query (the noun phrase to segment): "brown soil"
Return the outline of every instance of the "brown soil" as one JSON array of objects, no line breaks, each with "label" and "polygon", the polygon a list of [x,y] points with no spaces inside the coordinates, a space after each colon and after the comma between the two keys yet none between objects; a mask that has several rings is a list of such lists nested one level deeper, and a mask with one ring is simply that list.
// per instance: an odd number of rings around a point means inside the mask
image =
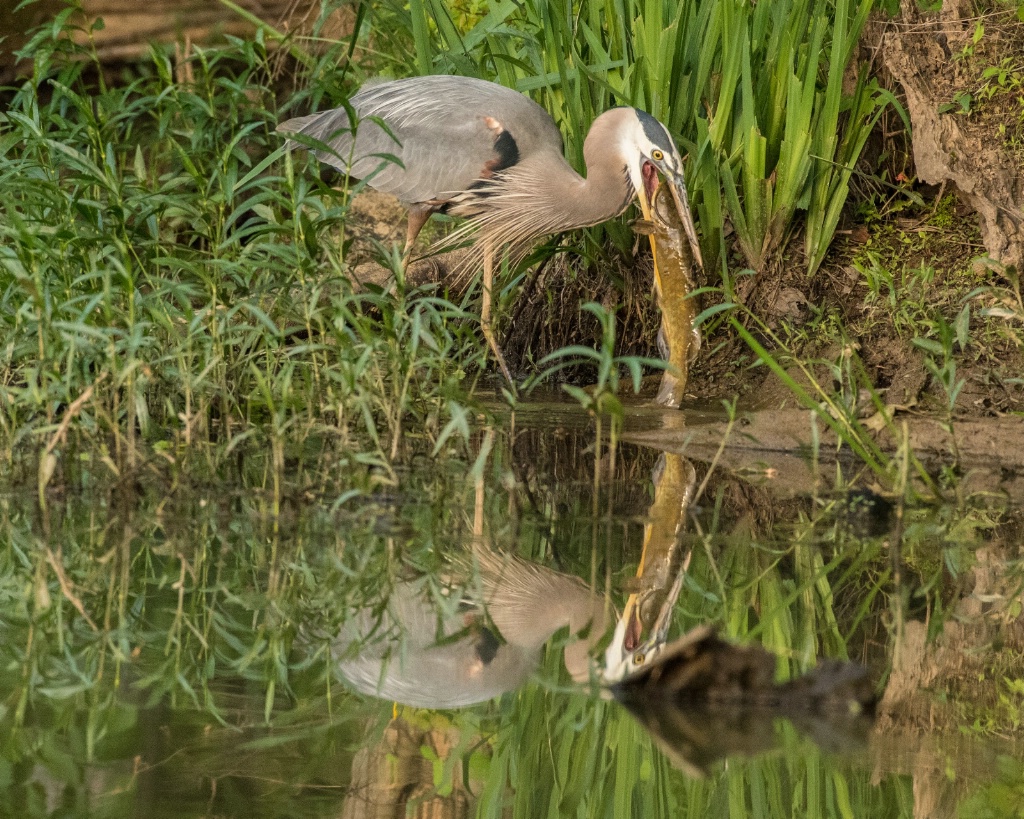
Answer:
[{"label": "brown soil", "polygon": [[[978,7],[963,0],[947,0],[938,12],[924,12],[914,0],[902,0],[899,18],[891,22],[882,38],[881,61],[903,90],[912,124],[914,157],[918,178],[927,183],[955,186],[961,198],[980,216],[981,235],[989,256],[1008,266],[1021,267],[1024,262],[1024,167],[1021,137],[1024,133],[1019,94],[1024,48],[1024,26],[1017,20],[1015,7]],[[1004,72],[986,76],[988,68],[1002,68]]]}]

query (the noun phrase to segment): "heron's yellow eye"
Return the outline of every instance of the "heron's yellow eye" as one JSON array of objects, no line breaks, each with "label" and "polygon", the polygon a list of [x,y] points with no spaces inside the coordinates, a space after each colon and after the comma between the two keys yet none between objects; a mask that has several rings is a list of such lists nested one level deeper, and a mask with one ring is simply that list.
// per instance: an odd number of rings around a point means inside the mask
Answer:
[{"label": "heron's yellow eye", "polygon": [[645,656],[642,652],[637,652],[634,656],[633,660],[636,665],[640,665],[644,662]]},{"label": "heron's yellow eye", "polygon": [[651,156],[653,160],[657,161],[661,161],[664,157],[663,151],[655,149],[657,150],[652,151]]}]

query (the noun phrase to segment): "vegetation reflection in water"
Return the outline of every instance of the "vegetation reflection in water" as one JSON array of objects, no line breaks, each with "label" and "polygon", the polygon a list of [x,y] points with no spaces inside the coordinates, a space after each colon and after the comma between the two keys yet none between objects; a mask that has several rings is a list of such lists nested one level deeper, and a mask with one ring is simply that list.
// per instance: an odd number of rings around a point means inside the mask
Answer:
[{"label": "vegetation reflection in water", "polygon": [[[452,815],[627,815],[912,816],[933,803],[946,816],[967,805],[979,815],[1015,815],[1022,773],[985,735],[1011,735],[1019,717],[1019,655],[993,654],[986,685],[944,681],[941,658],[923,662],[920,622],[937,635],[955,614],[962,646],[1012,640],[1019,566],[1012,557],[1016,518],[1002,510],[964,503],[957,507],[906,507],[903,517],[903,587],[893,586],[885,526],[872,535],[856,508],[823,497],[788,500],[695,462],[702,489],[686,540],[693,556],[675,611],[673,634],[708,621],[780,654],[783,677],[808,668],[818,655],[856,658],[883,672],[891,661],[893,628],[905,637],[889,680],[889,691],[905,689],[885,708],[870,751],[844,757],[820,750],[783,723],[777,728],[780,750],[757,758],[737,757],[697,781],[676,770],[626,711],[573,685],[562,659],[566,628],[542,652],[536,680],[495,700],[454,712],[422,711],[359,695],[332,680],[339,660],[336,633],[355,612],[376,609],[396,583],[417,582],[426,598],[451,609],[454,592],[444,581],[474,536],[475,480],[460,463],[408,474],[401,489],[345,498],[309,497],[282,475],[274,484],[255,455],[240,473],[261,485],[171,492],[145,483],[50,499],[45,511],[19,494],[3,498],[2,736],[0,813],[20,816],[373,815],[372,802],[385,814],[402,801],[443,803]],[[475,466],[487,488],[481,513],[495,548],[580,577],[620,606],[639,558],[656,453],[627,446],[595,449],[590,431],[530,429],[510,437],[498,434],[490,459]],[[952,710],[912,698],[913,671],[930,666],[929,686],[960,695]],[[956,748],[928,725],[968,731]],[[969,618],[973,592],[987,602],[985,617]]]}]

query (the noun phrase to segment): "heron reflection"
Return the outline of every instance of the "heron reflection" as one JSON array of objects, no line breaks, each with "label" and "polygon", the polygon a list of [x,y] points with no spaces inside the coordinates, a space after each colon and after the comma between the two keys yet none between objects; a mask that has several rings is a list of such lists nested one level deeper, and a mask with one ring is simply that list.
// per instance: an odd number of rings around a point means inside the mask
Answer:
[{"label": "heron reflection", "polygon": [[[572,679],[583,684],[591,679],[608,686],[656,659],[665,643],[688,560],[680,538],[696,479],[694,467],[678,454],[663,455],[654,471],[655,500],[649,510],[637,579],[620,616],[603,594],[597,593],[578,578],[475,543],[462,571],[455,570],[446,595],[431,594],[425,582],[409,580],[396,583],[381,610],[363,609],[347,622],[337,640],[341,675],[359,691],[415,707],[453,708],[487,700],[523,685],[538,666],[544,645],[559,631],[566,628],[570,636],[563,653],[565,667]],[[611,632],[602,663],[591,655]]]},{"label": "heron reflection", "polygon": [[[654,470],[654,499],[648,511],[639,568],[621,614],[580,579],[514,556],[499,554],[476,540],[459,579],[454,572],[448,594],[430,595],[424,583],[411,580],[396,583],[382,609],[361,611],[347,623],[336,646],[344,655],[339,671],[358,691],[421,708],[454,708],[488,700],[523,685],[538,667],[543,647],[562,628],[570,634],[562,656],[569,675],[578,682],[597,681],[603,695],[620,701],[648,731],[672,763],[694,776],[704,773],[712,761],[730,753],[761,751],[777,743],[774,720],[784,716],[821,744],[848,748],[864,742],[874,701],[874,686],[865,668],[833,660],[787,682],[776,683],[776,657],[759,645],[744,646],[719,638],[712,626],[701,625],[670,641],[670,625],[691,559],[684,527],[697,484],[695,467],[681,455],[664,453]],[[611,634],[600,662],[593,654]]]},{"label": "heron reflection", "polygon": [[500,555],[483,546],[473,548],[477,583],[450,589],[453,596],[442,613],[420,582],[402,581],[395,585],[382,612],[362,610],[344,626],[338,645],[344,656],[357,646],[358,654],[340,661],[340,672],[358,691],[422,708],[454,708],[487,700],[521,686],[538,666],[543,646],[558,631],[567,627],[572,638],[564,653],[566,667],[575,681],[586,681],[590,675],[589,650],[605,632],[609,619],[603,596],[594,593],[580,579],[509,555]]}]

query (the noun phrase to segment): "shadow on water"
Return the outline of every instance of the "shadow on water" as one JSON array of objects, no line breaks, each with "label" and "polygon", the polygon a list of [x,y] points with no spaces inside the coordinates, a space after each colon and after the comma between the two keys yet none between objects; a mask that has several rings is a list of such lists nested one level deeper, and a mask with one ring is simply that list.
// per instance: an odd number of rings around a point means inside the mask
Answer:
[{"label": "shadow on water", "polygon": [[[700,436],[658,440],[659,417],[640,411],[626,421],[623,444],[596,439],[588,417],[554,404],[518,412],[505,427],[478,433],[483,457],[474,465],[420,461],[395,488],[333,496],[309,485],[291,485],[284,496],[265,490],[267,467],[254,452],[238,486],[198,488],[138,483],[52,498],[45,511],[17,493],[2,498],[0,660],[0,815],[25,816],[449,816],[635,815],[1014,816],[1024,804],[1024,772],[1016,745],[1024,700],[1024,631],[1021,619],[1020,516],[1002,494],[967,494],[960,483],[886,494],[854,464],[784,451],[712,446]],[[858,706],[880,697],[874,723]]]}]

